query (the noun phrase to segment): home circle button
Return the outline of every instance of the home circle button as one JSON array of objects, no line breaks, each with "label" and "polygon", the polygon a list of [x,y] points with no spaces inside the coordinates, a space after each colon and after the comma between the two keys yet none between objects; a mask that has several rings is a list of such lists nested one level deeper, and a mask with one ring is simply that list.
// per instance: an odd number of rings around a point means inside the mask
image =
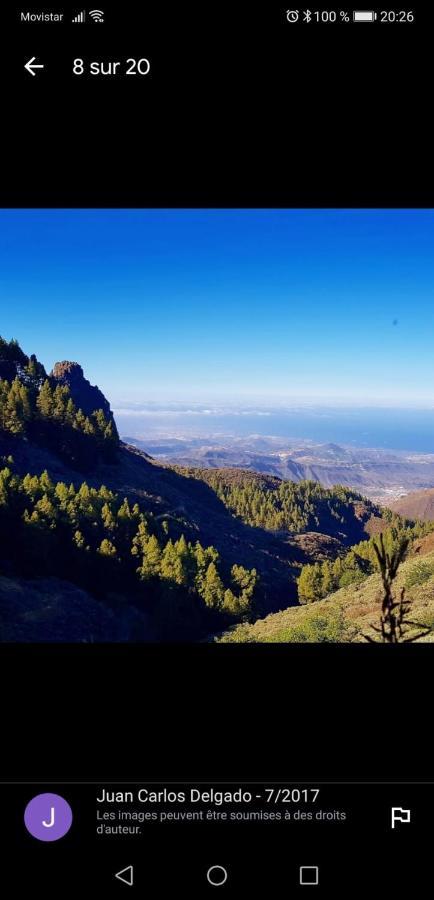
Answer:
[{"label": "home circle button", "polygon": [[214,865],[209,868],[207,872],[207,879],[209,883],[213,886],[221,886],[225,884],[228,877],[228,873],[226,869],[222,866],[218,865]]}]

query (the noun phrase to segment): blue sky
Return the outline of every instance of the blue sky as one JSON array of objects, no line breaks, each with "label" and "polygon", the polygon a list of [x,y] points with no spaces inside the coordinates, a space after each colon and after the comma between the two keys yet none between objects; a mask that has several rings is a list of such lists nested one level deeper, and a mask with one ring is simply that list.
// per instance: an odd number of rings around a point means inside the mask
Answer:
[{"label": "blue sky", "polygon": [[81,362],[88,378],[102,388],[114,405],[127,401],[225,399],[269,402],[299,400],[413,405],[434,402],[434,212],[425,210],[5,210],[0,212],[0,333],[7,338],[17,337],[26,353],[35,352],[49,370],[56,360],[71,359]]}]

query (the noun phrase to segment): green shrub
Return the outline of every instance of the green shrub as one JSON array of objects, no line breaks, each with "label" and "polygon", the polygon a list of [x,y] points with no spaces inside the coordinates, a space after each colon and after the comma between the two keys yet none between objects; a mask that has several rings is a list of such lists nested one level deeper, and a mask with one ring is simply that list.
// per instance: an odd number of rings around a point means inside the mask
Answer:
[{"label": "green shrub", "polygon": [[419,562],[414,565],[406,575],[405,586],[408,589],[426,582],[434,575],[434,561],[428,562]]},{"label": "green shrub", "polygon": [[353,584],[359,584],[365,580],[367,576],[363,572],[359,570],[351,569],[347,569],[342,575],[339,580],[339,588],[343,588]]},{"label": "green shrub", "polygon": [[296,643],[319,643],[323,642],[332,643],[346,642],[352,639],[355,633],[347,623],[342,607],[318,610],[310,608],[303,617],[300,624],[284,629],[276,635],[269,638],[269,642]]}]

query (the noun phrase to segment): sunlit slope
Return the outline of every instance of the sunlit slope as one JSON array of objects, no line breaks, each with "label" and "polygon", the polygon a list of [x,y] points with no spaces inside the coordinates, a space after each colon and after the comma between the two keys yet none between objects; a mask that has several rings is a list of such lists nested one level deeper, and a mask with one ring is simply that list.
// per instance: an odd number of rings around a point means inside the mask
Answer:
[{"label": "sunlit slope", "polygon": [[[378,625],[382,595],[380,576],[375,573],[359,585],[353,585],[340,589],[323,600],[300,607],[293,607],[258,620],[253,624],[241,624],[219,637],[220,642],[366,642],[365,635],[378,638],[371,626]],[[411,616],[415,621],[434,629],[434,551],[423,552],[426,546],[422,540],[419,552],[403,563],[395,583],[397,596],[404,585],[407,598],[413,601]],[[421,641],[434,641],[434,630]],[[413,632],[408,632],[409,638],[418,631],[415,627]]]}]

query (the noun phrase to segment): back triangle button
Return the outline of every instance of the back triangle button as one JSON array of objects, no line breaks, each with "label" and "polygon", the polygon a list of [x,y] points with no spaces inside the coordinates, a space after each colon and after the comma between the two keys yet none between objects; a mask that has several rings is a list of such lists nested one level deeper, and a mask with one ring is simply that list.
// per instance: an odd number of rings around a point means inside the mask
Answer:
[{"label": "back triangle button", "polygon": [[130,886],[133,886],[133,866],[131,865],[116,873],[115,874],[115,878]]}]

